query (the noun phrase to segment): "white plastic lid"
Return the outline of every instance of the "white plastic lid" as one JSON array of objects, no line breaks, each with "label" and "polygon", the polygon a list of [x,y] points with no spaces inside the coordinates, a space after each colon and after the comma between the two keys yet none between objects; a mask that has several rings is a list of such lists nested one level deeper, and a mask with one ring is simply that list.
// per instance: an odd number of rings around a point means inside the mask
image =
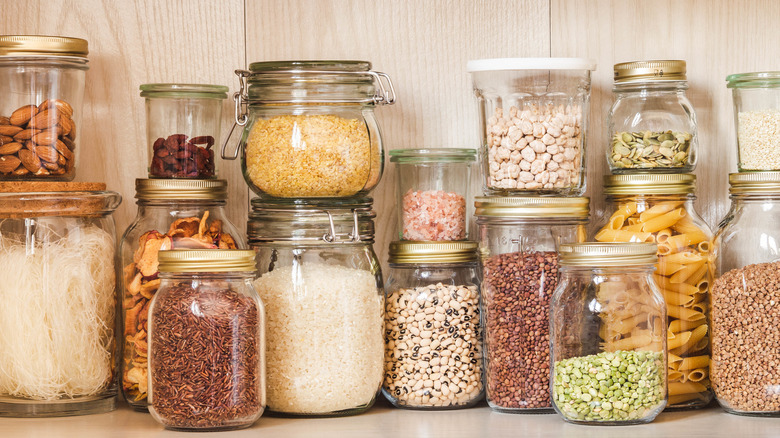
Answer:
[{"label": "white plastic lid", "polygon": [[467,72],[493,71],[510,70],[588,70],[592,71],[596,70],[597,64],[593,60],[581,58],[495,58],[491,59],[472,60],[467,63]]}]

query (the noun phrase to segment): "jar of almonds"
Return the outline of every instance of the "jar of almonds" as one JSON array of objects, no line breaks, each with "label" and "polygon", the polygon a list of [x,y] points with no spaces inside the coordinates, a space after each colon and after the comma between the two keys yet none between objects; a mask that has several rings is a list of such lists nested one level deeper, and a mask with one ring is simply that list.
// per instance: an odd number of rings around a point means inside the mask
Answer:
[{"label": "jar of almonds", "polygon": [[69,181],[74,178],[77,161],[77,129],[81,122],[81,111],[87,65],[88,42],[82,39],[52,36],[5,35],[0,37],[0,180],[42,180]]},{"label": "jar of almonds", "polygon": [[621,174],[644,172],[671,173],[688,173],[693,171],[696,165],[697,133],[696,115],[685,93],[688,88],[685,60],[668,61],[645,61],[620,63],[614,66],[614,89],[615,101],[610,110],[607,118],[609,138],[606,154],[611,173]]}]

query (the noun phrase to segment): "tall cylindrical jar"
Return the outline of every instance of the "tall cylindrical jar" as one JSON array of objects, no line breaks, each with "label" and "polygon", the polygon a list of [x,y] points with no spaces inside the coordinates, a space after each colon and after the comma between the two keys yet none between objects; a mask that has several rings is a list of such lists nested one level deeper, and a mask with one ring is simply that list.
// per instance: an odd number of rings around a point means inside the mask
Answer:
[{"label": "tall cylindrical jar", "polygon": [[780,130],[780,71],[767,71],[736,74],[729,75],[726,79],[732,92],[737,150],[737,164],[739,172],[748,171],[775,171],[780,170],[780,139],[777,134]]},{"label": "tall cylindrical jar", "polygon": [[391,243],[389,260],[390,270],[385,288],[386,293],[385,316],[385,375],[382,392],[395,407],[422,409],[453,409],[469,407],[480,401],[484,393],[482,369],[480,307],[480,285],[476,242],[420,242],[401,241]]},{"label": "tall cylindrical jar", "polygon": [[666,301],[669,357],[668,379],[669,383],[669,408],[698,408],[707,406],[713,397],[709,379],[710,337],[709,322],[710,296],[715,260],[712,250],[712,232],[694,208],[696,176],[689,174],[635,174],[606,176],[604,186],[607,204],[606,210],[597,222],[599,229],[594,240],[601,242],[657,242],[658,258],[653,276]]},{"label": "tall cylindrical jar", "polygon": [[718,276],[712,289],[712,360],[710,364],[711,379],[717,400],[727,412],[746,415],[780,415],[780,376],[777,371],[777,347],[780,343],[778,328],[780,321],[780,247],[776,244],[780,238],[780,172],[757,172],[753,173],[737,173],[729,175],[731,199],[731,207],[716,233],[714,248],[717,256]]},{"label": "tall cylindrical jar", "polygon": [[562,243],[584,241],[586,237],[585,225],[588,219],[589,199],[583,198],[478,197],[475,202],[483,270],[482,299],[482,319],[484,323],[484,365],[488,404],[496,411],[524,413],[552,412],[549,389],[549,304],[552,293],[558,283],[558,246]]},{"label": "tall cylindrical jar", "polygon": [[615,100],[607,116],[609,138],[606,156],[611,172],[621,174],[642,172],[661,173],[691,173],[696,167],[698,141],[696,116],[691,103],[687,97],[686,62],[681,60],[665,60],[661,61],[642,61],[621,63],[614,66],[614,84],[613,91]]},{"label": "tall cylindrical jar", "polygon": [[550,304],[552,378],[549,383],[555,409],[566,421],[579,424],[624,425],[651,422],[666,406],[666,378],[667,356],[666,311],[663,298],[652,277],[656,260],[656,245],[651,243],[590,243],[560,245],[560,281]]},{"label": "tall cylindrical jar", "polygon": [[87,66],[88,43],[84,39],[53,36],[27,35],[2,35],[0,39],[0,180],[39,180],[70,181],[74,179],[79,155],[77,134],[81,129],[83,99]]},{"label": "tall cylindrical jar", "polygon": [[105,184],[89,183],[14,182],[0,184],[0,345],[0,416],[21,417],[40,417],[78,415],[106,412],[115,409],[117,390],[117,329],[115,267],[116,243],[115,224],[112,214],[122,199],[116,192],[105,191]]},{"label": "tall cylindrical jar", "polygon": [[375,213],[371,210],[371,198],[318,201],[253,200],[248,227],[249,246],[257,251],[258,279],[253,283],[268,310],[267,332],[269,340],[267,347],[268,375],[268,410],[278,414],[301,416],[337,416],[361,413],[372,406],[384,376],[383,356],[384,352],[384,293],[380,264],[373,249]]},{"label": "tall cylindrical jar", "polygon": [[[395,103],[395,95],[391,81],[386,74],[371,70],[371,63],[364,61],[281,61],[251,63],[248,70],[238,70],[240,89],[236,96],[236,126],[244,127],[239,147],[244,178],[251,189],[262,198],[334,198],[367,195],[378,183],[384,169],[384,152],[381,134],[374,113],[375,106]],[[232,156],[226,153],[227,139],[221,155],[226,159],[237,159],[239,149]]]},{"label": "tall cylindrical jar", "polygon": [[121,307],[123,358],[121,363],[122,391],[125,399],[132,408],[139,410],[147,410],[148,352],[148,319],[150,302],[159,288],[161,280],[158,274],[158,255],[160,250],[177,249],[242,249],[246,247],[242,235],[227,217],[225,209],[227,197],[227,182],[222,180],[146,179],[136,179],[137,216],[124,233],[119,250],[120,263],[122,268],[119,283],[121,287]]},{"label": "tall cylindrical jar", "polygon": [[153,417],[168,429],[201,431],[238,429],[250,426],[261,416],[265,407],[265,315],[263,305],[252,285],[255,274],[254,252],[250,250],[166,250],[159,253],[160,287],[149,308],[149,410]]}]

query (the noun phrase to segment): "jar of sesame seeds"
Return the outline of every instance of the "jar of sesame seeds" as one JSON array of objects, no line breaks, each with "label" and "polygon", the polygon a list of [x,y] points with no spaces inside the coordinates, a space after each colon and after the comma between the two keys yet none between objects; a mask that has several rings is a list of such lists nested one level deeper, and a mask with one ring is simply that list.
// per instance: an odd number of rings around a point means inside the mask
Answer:
[{"label": "jar of sesame seeds", "polygon": [[384,153],[379,127],[374,115],[374,106],[394,103],[395,95],[391,81],[385,73],[371,71],[371,63],[364,61],[285,61],[252,63],[248,70],[236,70],[240,80],[240,91],[233,96],[236,102],[236,126],[243,127],[240,144],[231,156],[226,151],[228,137],[222,150],[223,159],[236,159],[240,150],[243,173],[250,188],[262,198],[337,198],[368,194],[378,183],[383,173]]},{"label": "jar of sesame seeds", "polygon": [[482,367],[480,317],[480,293],[476,242],[420,242],[400,241],[390,244],[390,271],[386,285],[385,320],[385,373],[382,391],[386,398],[397,407],[417,409],[454,409],[474,406],[484,395]]},{"label": "jar of sesame seeds", "polygon": [[726,79],[732,92],[734,107],[734,117],[736,129],[738,151],[738,171],[775,171],[780,170],[780,105],[780,71],[771,71],[736,74],[729,75]]}]

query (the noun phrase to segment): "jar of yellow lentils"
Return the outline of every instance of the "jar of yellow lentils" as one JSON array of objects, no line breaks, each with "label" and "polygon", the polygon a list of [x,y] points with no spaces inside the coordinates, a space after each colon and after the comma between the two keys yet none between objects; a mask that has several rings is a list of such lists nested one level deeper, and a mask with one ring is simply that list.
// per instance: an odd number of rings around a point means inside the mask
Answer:
[{"label": "jar of yellow lentils", "polygon": [[227,140],[222,150],[223,159],[235,159],[241,154],[243,174],[250,188],[262,198],[340,198],[367,194],[377,185],[383,172],[384,154],[379,127],[374,115],[374,106],[395,103],[395,92],[387,74],[371,71],[371,63],[364,61],[284,61],[280,62],[258,62],[250,64],[249,70],[236,70],[240,80],[240,89],[234,96],[236,126],[243,126],[240,144],[231,155],[226,152]]}]

